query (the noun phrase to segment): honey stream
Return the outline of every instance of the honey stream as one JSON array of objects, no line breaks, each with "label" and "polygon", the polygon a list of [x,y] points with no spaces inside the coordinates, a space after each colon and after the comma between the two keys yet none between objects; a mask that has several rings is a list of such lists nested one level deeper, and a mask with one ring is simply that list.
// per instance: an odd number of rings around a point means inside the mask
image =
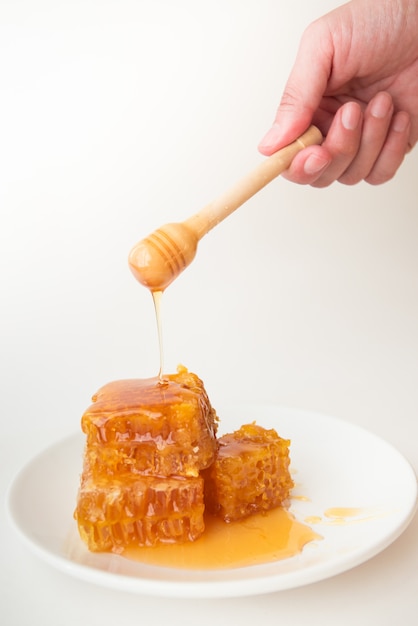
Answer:
[{"label": "honey stream", "polygon": [[162,322],[161,307],[163,291],[151,291],[152,295],[156,317],[158,337],[159,349],[159,359],[160,363],[158,377],[160,383],[164,382],[163,374],[164,366],[164,350],[163,343]]}]

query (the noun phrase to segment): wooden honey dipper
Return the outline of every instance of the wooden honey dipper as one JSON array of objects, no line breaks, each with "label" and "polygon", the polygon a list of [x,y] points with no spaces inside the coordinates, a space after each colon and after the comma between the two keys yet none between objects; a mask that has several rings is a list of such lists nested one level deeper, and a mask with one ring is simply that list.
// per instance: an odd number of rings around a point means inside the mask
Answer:
[{"label": "wooden honey dipper", "polygon": [[163,226],[135,245],[129,255],[129,267],[138,281],[153,292],[162,291],[191,263],[195,256],[198,243],[202,237],[270,182],[288,168],[296,154],[307,146],[321,143],[323,138],[319,129],[312,125],[304,134],[295,141],[264,160],[251,172],[218,198],[206,206],[200,211],[181,223],[170,223]]}]

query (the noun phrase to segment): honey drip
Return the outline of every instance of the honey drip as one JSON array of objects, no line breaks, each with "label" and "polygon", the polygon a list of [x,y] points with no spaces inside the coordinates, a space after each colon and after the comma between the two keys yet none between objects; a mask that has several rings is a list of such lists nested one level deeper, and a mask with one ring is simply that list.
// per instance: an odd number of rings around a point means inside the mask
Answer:
[{"label": "honey drip", "polygon": [[334,525],[345,525],[363,522],[374,518],[373,512],[372,512],[367,509],[348,507],[333,507],[324,511],[323,515],[324,517],[318,515],[305,518],[305,522],[309,524]]},{"label": "honey drip", "polygon": [[164,355],[163,340],[162,325],[161,306],[163,291],[151,291],[153,299],[157,325],[159,348],[159,357],[160,365],[159,369],[158,378],[160,383],[164,383],[163,371],[164,369]]},{"label": "honey drip", "polygon": [[306,544],[321,539],[309,526],[297,521],[285,508],[275,508],[264,514],[254,515],[238,521],[227,523],[217,517],[208,515],[205,518],[205,532],[200,538],[193,542],[180,543],[147,548],[129,547],[122,553],[127,558],[151,565],[188,569],[221,569],[245,567],[287,559],[300,553]]}]

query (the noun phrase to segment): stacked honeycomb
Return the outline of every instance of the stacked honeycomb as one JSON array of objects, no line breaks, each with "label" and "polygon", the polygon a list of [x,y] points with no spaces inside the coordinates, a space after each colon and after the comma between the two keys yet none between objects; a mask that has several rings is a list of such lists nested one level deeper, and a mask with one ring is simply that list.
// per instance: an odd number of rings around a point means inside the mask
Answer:
[{"label": "stacked honeycomb", "polygon": [[129,545],[148,546],[171,542],[194,541],[204,532],[204,484],[200,472],[213,463],[217,449],[217,416],[210,403],[202,382],[196,375],[181,367],[177,373],[166,377],[163,382],[157,379],[116,381],[103,386],[93,398],[93,403],[82,416],[82,429],[86,436],[83,468],[75,513],[80,535],[91,551],[109,551],[120,552]]},{"label": "stacked honeycomb", "polygon": [[82,429],[86,436],[83,468],[75,513],[80,535],[90,550],[122,552],[129,546],[155,546],[162,543],[178,543],[197,540],[205,530],[204,511],[230,522],[286,504],[293,484],[289,471],[289,441],[278,436],[275,430],[267,430],[255,424],[246,424],[233,433],[216,438],[218,419],[200,379],[182,367],[178,372],[163,379],[131,380],[116,381],[103,386],[93,398],[93,403],[82,416]]}]

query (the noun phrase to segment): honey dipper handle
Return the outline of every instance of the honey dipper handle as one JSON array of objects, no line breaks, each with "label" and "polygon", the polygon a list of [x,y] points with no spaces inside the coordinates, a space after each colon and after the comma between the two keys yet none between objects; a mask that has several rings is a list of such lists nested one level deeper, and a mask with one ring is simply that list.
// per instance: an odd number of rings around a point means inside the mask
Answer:
[{"label": "honey dipper handle", "polygon": [[194,232],[199,240],[209,231],[233,212],[265,186],[289,167],[293,159],[298,152],[309,145],[320,144],[323,138],[318,128],[311,126],[304,134],[295,141],[264,160],[252,171],[222,195],[185,221],[184,224]]}]

